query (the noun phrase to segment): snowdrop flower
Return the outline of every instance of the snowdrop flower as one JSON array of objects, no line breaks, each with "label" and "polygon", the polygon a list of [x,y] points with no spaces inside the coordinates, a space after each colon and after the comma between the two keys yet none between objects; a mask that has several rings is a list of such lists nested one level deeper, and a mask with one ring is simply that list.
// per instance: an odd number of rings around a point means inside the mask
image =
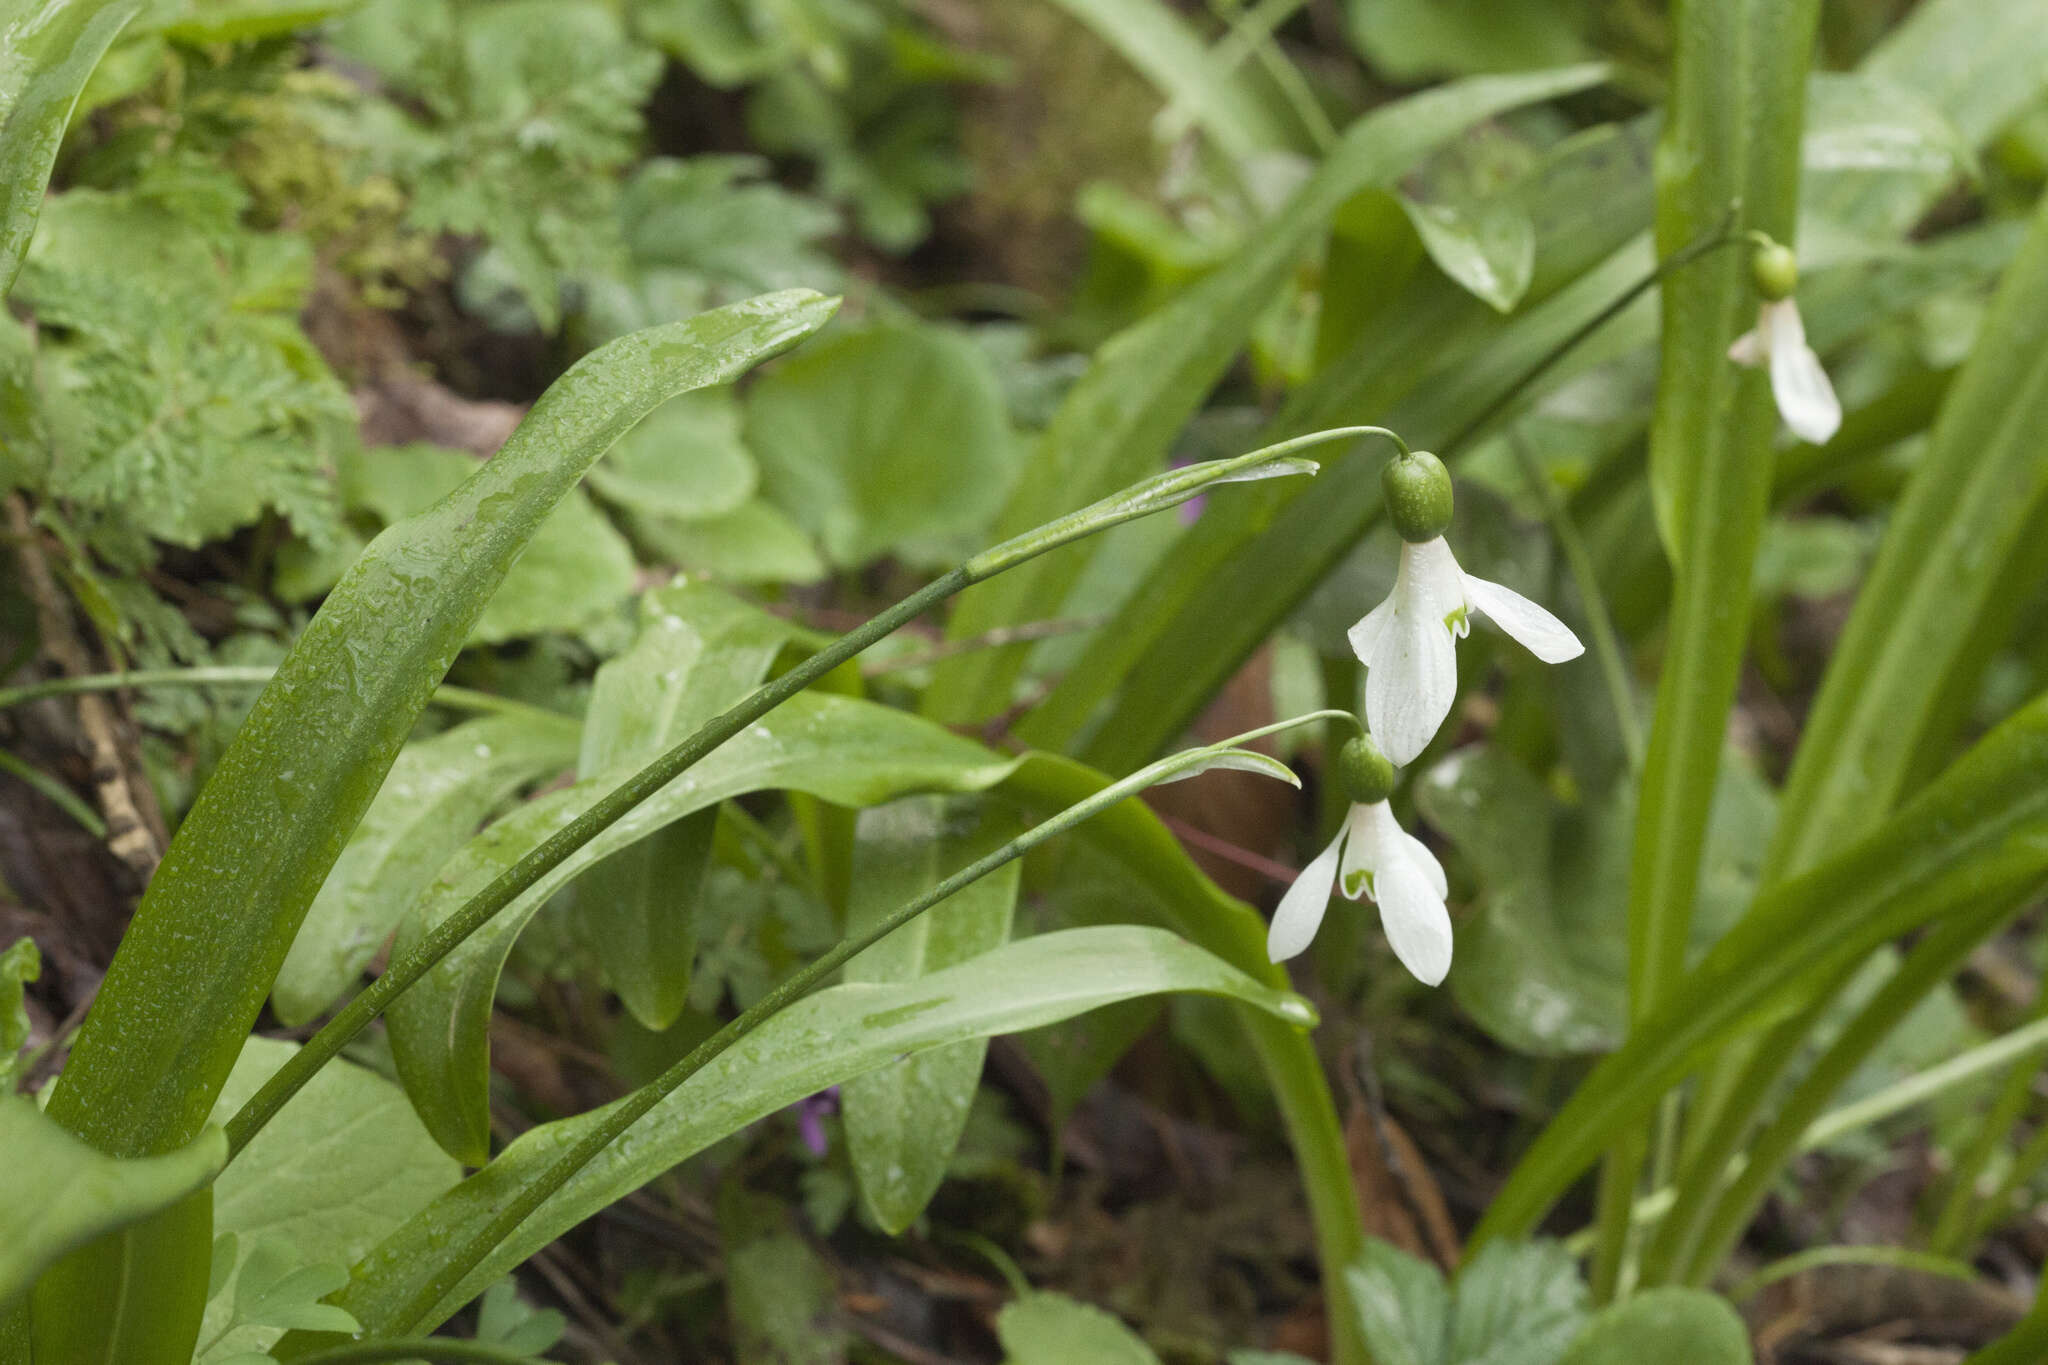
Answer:
[{"label": "snowdrop flower", "polygon": [[1331,894],[1339,888],[1353,901],[1363,895],[1378,904],[1383,928],[1398,958],[1416,978],[1433,987],[1445,979],[1452,957],[1452,929],[1445,903],[1447,884],[1442,867],[1423,843],[1401,830],[1387,802],[1394,783],[1394,767],[1369,738],[1353,738],[1339,752],[1335,773],[1353,803],[1336,839],[1304,869],[1282,899],[1269,928],[1268,957],[1278,963],[1307,949],[1322,922]]},{"label": "snowdrop flower", "polygon": [[1759,234],[1758,246],[1752,258],[1752,278],[1761,300],[1757,327],[1737,338],[1728,351],[1730,359],[1745,367],[1768,366],[1775,402],[1786,425],[1799,439],[1818,445],[1830,440],[1842,423],[1841,405],[1815,352],[1807,344],[1802,321],[1793,297],[1798,277],[1796,258],[1790,249]]},{"label": "snowdrop flower", "polygon": [[1366,669],[1366,725],[1394,765],[1406,765],[1423,751],[1449,713],[1457,683],[1454,641],[1468,635],[1471,613],[1478,611],[1546,663],[1565,662],[1584,653],[1579,639],[1550,612],[1504,586],[1463,573],[1442,534],[1451,519],[1452,495],[1450,476],[1434,454],[1405,451],[1387,464],[1382,479],[1390,518],[1404,542],[1393,592],[1349,631],[1349,642]]}]

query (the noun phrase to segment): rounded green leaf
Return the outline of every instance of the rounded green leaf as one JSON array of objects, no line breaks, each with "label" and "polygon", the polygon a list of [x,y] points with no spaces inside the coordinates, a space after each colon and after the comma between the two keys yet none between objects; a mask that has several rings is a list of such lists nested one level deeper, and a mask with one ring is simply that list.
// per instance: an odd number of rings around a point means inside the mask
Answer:
[{"label": "rounded green leaf", "polygon": [[1660,1288],[1643,1292],[1600,1313],[1566,1352],[1557,1365],[1641,1365],[1645,1361],[1682,1361],[1689,1365],[1749,1365],[1753,1359],[1747,1332],[1739,1315],[1720,1297],[1703,1291],[1683,1288]]},{"label": "rounded green leaf", "polygon": [[852,568],[894,552],[927,558],[933,546],[985,525],[1000,507],[1009,483],[1014,445],[998,380],[986,355],[965,338],[937,327],[885,325],[839,335],[763,377],[747,395],[746,439],[761,464],[765,492],[819,541],[831,563]]}]

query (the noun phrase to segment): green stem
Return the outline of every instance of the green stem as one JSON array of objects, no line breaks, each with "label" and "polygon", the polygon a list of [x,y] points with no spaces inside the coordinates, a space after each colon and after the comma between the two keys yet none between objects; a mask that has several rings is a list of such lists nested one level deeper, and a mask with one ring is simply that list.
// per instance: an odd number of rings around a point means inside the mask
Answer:
[{"label": "green stem", "polygon": [[1958,1240],[1958,1246],[1965,1248],[1973,1247],[2015,1209],[2014,1195],[2022,1190],[2048,1162],[2048,1122],[2039,1127],[2013,1160],[1997,1186],[1972,1212]]},{"label": "green stem", "polygon": [[[0,710],[49,697],[145,687],[264,686],[275,676],[275,668],[255,666],[205,666],[201,667],[122,671],[62,678],[0,690]],[[451,709],[517,715],[542,715],[558,721],[562,714],[519,701],[471,689],[444,684],[436,690],[434,701]]]},{"label": "green stem", "polygon": [[[941,881],[864,933],[847,938],[784,981],[659,1076],[606,1111],[604,1118],[520,1188],[481,1229],[445,1252],[393,1314],[393,1321],[409,1325],[421,1321],[470,1271],[588,1163],[703,1068],[763,1024],[828,981],[847,961],[981,878],[1097,814],[1158,783],[1199,768],[1250,740],[1294,726],[1333,718],[1336,713],[1318,712],[1261,728],[1215,745],[1172,755],[1100,790]],[[1299,1024],[1313,1024],[1313,1011],[1302,1001]]]},{"label": "green stem", "polygon": [[1557,490],[1540,466],[1518,432],[1509,432],[1508,443],[1560,547],[1579,596],[1631,771],[1641,771],[1644,753],[1642,725],[1629,668],[1588,547]]},{"label": "green stem", "polygon": [[1773,1283],[1813,1269],[1837,1265],[1875,1265],[1910,1270],[1974,1283],[1979,1277],[1975,1267],[1950,1257],[1903,1248],[1877,1245],[1835,1245],[1808,1249],[1773,1262],[1743,1280],[1729,1290],[1726,1297],[1738,1303],[1753,1296]]},{"label": "green stem", "polygon": [[0,750],[0,771],[12,775],[44,796],[96,839],[105,839],[108,829],[99,815],[67,786],[7,750]]},{"label": "green stem", "polygon": [[230,1161],[308,1080],[393,1001],[485,923],[585,845],[755,720],[859,653],[959,591],[1064,544],[1185,501],[1213,483],[1314,471],[1311,463],[1287,458],[1295,451],[1379,428],[1341,428],[1307,435],[1233,458],[1191,465],[1156,475],[1104,500],[992,548],[944,574],[761,687],[640,770],[505,871],[390,966],[291,1057],[227,1122]]},{"label": "green stem", "polygon": [[375,1362],[393,1362],[425,1359],[436,1362],[491,1362],[497,1365],[549,1365],[546,1360],[483,1342],[437,1337],[417,1338],[356,1342],[324,1349],[299,1359],[299,1365],[370,1365]]},{"label": "green stem", "polygon": [[[1975,1221],[1972,1215],[1984,1173],[1994,1156],[2008,1146],[2013,1131],[2029,1106],[2038,1072],[2029,1060],[2013,1065],[2000,1087],[1998,1095],[1949,1174],[1943,1200],[1927,1244],[1936,1253],[1955,1255],[1968,1245],[1963,1236]],[[2048,991],[2039,991],[2026,1021],[2029,1026],[2048,1017]]]}]

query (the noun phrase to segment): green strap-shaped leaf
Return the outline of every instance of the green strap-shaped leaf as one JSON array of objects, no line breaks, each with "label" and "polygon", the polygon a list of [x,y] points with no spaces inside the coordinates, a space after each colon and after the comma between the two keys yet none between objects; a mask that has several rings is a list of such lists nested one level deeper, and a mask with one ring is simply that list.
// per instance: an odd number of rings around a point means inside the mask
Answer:
[{"label": "green strap-shaped leaf", "polygon": [[[1342,204],[1361,190],[1396,179],[1435,146],[1482,120],[1514,107],[1582,89],[1604,78],[1603,66],[1581,66],[1511,77],[1486,77],[1449,84],[1377,110],[1353,126],[1301,190],[1229,262],[1160,311],[1110,340],[1063,403],[998,522],[998,535],[1017,534],[1046,523],[1083,500],[1108,494],[1161,466],[1173,436],[1194,413],[1245,342],[1262,311]],[[1050,554],[964,594],[948,628],[956,638],[1055,614],[1088,559],[1068,549]],[[941,666],[925,702],[927,713],[948,720],[976,719],[1005,709],[1028,648],[1013,646],[964,655]]]},{"label": "green strap-shaped leaf", "polygon": [[485,818],[522,787],[567,769],[574,762],[580,731],[575,719],[532,712],[479,719],[406,747],[310,907],[272,988],[272,1006],[282,1023],[295,1027],[312,1021],[348,992],[396,926],[416,891]]},{"label": "green strap-shaped leaf", "polygon": [[[623,778],[747,694],[765,677],[792,631],[788,624],[732,596],[702,584],[682,584],[650,592],[641,600],[641,634],[628,652],[604,664],[594,679],[578,771],[586,778]],[[668,1028],[685,1007],[696,946],[694,919],[718,814],[710,805],[595,864],[572,887],[578,925],[629,1011],[651,1031]]]},{"label": "green strap-shaped leaf", "polygon": [[1666,1089],[1715,1048],[1766,1026],[1802,1004],[1818,983],[1832,979],[1890,940],[1917,927],[2037,887],[2048,874],[2048,786],[2038,779],[2048,761],[2048,697],[2041,698],[1996,729],[1917,798],[1855,845],[1761,894],[1750,912],[1632,1033],[1626,1044],[1599,1063],[1525,1156],[1489,1209],[1474,1239],[1524,1235],[1606,1146],[1640,1123]]},{"label": "green strap-shaped leaf", "polygon": [[11,1171],[9,1196],[0,1202],[0,1307],[12,1306],[42,1270],[64,1253],[98,1236],[174,1204],[207,1184],[227,1159],[223,1131],[212,1127],[188,1146],[158,1157],[122,1160],[103,1155],[75,1138],[24,1096],[0,1096],[0,1145]]},{"label": "green strap-shaped leaf", "polygon": [[[1153,569],[1018,731],[1041,748],[1068,749],[1103,714],[1082,756],[1107,771],[1123,771],[1146,761],[1178,735],[1240,664],[1331,570],[1380,514],[1379,462],[1372,455],[1355,452],[1325,462],[1313,498],[1277,486],[1211,506]],[[1574,327],[1596,313],[1647,266],[1614,255],[1649,225],[1649,132],[1646,127],[1592,129],[1562,146],[1517,191],[1538,230],[1535,273],[1518,316],[1505,320],[1445,277],[1418,274],[1383,311],[1387,326],[1367,326],[1283,410],[1271,430],[1289,435],[1370,415],[1425,447],[1439,447]]]},{"label": "green strap-shaped leaf", "polygon": [[657,403],[681,391],[725,381],[810,334],[831,315],[835,301],[799,289],[757,299],[620,339],[585,357],[544,394],[500,453],[436,507],[385,530],[346,574],[267,686],[172,843],[123,941],[50,1105],[52,1115],[105,1150],[137,1155],[189,1140],[206,1117],[307,908],[477,616],[535,529],[607,446]]},{"label": "green strap-shaped leaf", "polygon": [[10,291],[31,240],[53,164],[76,100],[107,48],[142,5],[140,0],[23,0],[0,23],[0,297]]},{"label": "green strap-shaped leaf", "polygon": [[[504,1196],[600,1120],[601,1110],[531,1129],[479,1172],[414,1217],[355,1267],[352,1285],[336,1300],[374,1334],[421,1330],[441,1321],[562,1232],[730,1133],[825,1087],[887,1064],[901,1054],[1044,1025],[1108,1003],[1161,992],[1191,991],[1225,996],[1271,1016],[1284,1028],[1300,1007],[1286,991],[1263,985],[1164,930],[1125,926],[1068,931],[1014,943],[966,963],[910,982],[885,985],[850,983],[820,992],[778,1014],[679,1088],[567,1184],[420,1322],[392,1322],[391,1307],[404,1301],[427,1250],[487,1221]],[[280,1359],[311,1346],[288,1338]]]},{"label": "green strap-shaped leaf", "polygon": [[[433,509],[386,529],[344,576],[262,694],[168,849],[107,974],[49,1106],[51,1116],[104,1152],[133,1156],[169,1151],[198,1135],[307,909],[470,628],[536,528],[610,443],[655,405],[681,391],[727,381],[824,325],[836,302],[800,289],[763,297],[619,339],[585,357],[543,395],[500,453]],[[203,1268],[180,1307],[195,1325],[205,1297],[203,1265],[211,1234],[194,1214],[174,1212],[75,1254],[76,1265],[46,1295],[70,1318],[114,1333],[146,1310],[115,1278],[131,1269],[167,1292],[189,1265]]]},{"label": "green strap-shaped leaf", "polygon": [[[940,1185],[965,1125],[986,1054],[986,1040],[975,1039],[917,1055],[844,1083],[841,1099],[849,1153],[862,1195],[884,1230],[899,1234],[917,1218]],[[865,811],[857,824],[846,932],[864,932],[956,870],[997,848],[1021,831],[983,799],[923,795]],[[851,961],[843,974],[848,982],[905,982],[971,959],[1002,945],[1010,936],[1022,863],[1012,862],[935,907]]]},{"label": "green strap-shaped leaf", "polygon": [[2048,424],[2048,205],[2043,205],[2001,284],[1975,349],[1941,406],[1928,448],[1891,517],[1887,532],[1829,664],[1786,783],[1785,812],[1768,863],[1771,876],[1793,874],[1868,829],[1894,807],[1910,780],[1948,745],[1990,654],[2010,632],[2018,608],[2048,568],[2048,472],[2039,434]]},{"label": "green strap-shaped leaf", "polygon": [[[488,1159],[489,1018],[503,964],[520,931],[551,893],[585,871],[684,817],[746,792],[769,789],[797,790],[837,804],[861,807],[918,791],[975,791],[1001,780],[1015,764],[918,717],[872,703],[834,695],[799,694],[730,741],[570,857],[434,967],[429,975],[395,1002],[386,1019],[399,1074],[426,1126],[449,1152],[473,1167]],[[400,927],[396,952],[401,954],[489,882],[614,787],[617,774],[578,783],[528,803],[484,831],[452,857]]]},{"label": "green strap-shaped leaf", "polygon": [[[1662,347],[1649,454],[1653,506],[1675,569],[1669,638],[1639,798],[1630,893],[1630,1007],[1636,1017],[1652,1008],[1681,972],[1729,706],[1747,636],[1749,577],[1770,496],[1772,441],[1781,426],[1764,373],[1731,363],[1728,344],[1756,323],[1758,302],[1745,249],[1711,253],[1666,277],[1662,287]],[[1687,4],[1678,17],[1672,98],[1657,159],[1656,239],[1665,257],[1727,222],[1731,206],[1739,202],[1742,223],[1790,243],[1795,225],[1807,67],[1819,12],[1815,0],[1733,0],[1724,4]]]}]

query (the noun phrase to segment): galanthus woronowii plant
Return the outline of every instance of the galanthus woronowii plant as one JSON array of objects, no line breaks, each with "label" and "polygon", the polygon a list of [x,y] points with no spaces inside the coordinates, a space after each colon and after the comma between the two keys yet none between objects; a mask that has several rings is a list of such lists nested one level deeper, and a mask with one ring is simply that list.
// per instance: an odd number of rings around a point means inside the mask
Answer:
[{"label": "galanthus woronowii plant", "polygon": [[1351,804],[1338,835],[1293,883],[1273,916],[1267,952],[1275,963],[1300,954],[1312,942],[1334,889],[1355,900],[1363,895],[1379,905],[1384,930],[1399,960],[1424,984],[1439,985],[1449,971],[1453,947],[1445,873],[1429,848],[1400,828],[1389,803],[1397,766],[1410,762],[1426,748],[1448,714],[1456,689],[1455,640],[1466,635],[1473,610],[1486,614],[1545,663],[1566,662],[1584,652],[1578,638],[1550,612],[1504,586],[1463,573],[1443,537],[1452,516],[1453,494],[1449,473],[1435,454],[1411,450],[1398,436],[1381,428],[1401,452],[1381,472],[1389,518],[1405,543],[1391,594],[1350,631],[1349,641],[1368,670],[1366,684],[1367,734],[1348,740],[1337,756],[1334,774]]}]

